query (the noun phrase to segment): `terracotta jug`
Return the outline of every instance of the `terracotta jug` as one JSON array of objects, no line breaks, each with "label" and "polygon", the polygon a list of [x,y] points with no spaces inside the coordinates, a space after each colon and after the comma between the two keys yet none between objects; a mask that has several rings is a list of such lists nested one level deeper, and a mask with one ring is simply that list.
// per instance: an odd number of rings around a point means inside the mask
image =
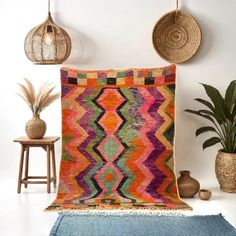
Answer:
[{"label": "terracotta jug", "polygon": [[185,198],[193,198],[195,194],[199,191],[200,187],[200,185],[198,181],[190,176],[190,171],[186,170],[182,170],[184,171],[180,171],[180,176],[177,180],[179,192],[180,197]]}]

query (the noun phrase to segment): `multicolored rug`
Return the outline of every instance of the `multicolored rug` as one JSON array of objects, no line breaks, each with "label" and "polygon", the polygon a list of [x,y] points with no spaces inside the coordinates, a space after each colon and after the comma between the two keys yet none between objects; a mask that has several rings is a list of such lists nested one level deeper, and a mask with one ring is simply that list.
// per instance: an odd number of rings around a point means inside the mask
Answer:
[{"label": "multicolored rug", "polygon": [[117,70],[87,71],[64,68],[61,69],[62,97],[62,124],[63,146],[60,170],[60,181],[57,198],[47,210],[84,209],[90,209],[94,208],[103,209],[149,208],[156,209],[189,209],[190,207],[179,199],[176,186],[176,180],[174,172],[173,144],[174,134],[175,78],[175,65],[167,67],[154,69],[135,69]]}]

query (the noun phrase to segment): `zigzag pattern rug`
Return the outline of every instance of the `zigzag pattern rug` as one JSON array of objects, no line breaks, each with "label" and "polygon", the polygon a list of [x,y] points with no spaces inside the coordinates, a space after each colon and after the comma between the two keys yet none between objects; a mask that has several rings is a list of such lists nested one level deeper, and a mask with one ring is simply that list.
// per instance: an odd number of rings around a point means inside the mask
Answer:
[{"label": "zigzag pattern rug", "polygon": [[125,209],[129,208],[176,209],[189,209],[188,205],[181,201],[178,196],[174,171],[173,147],[174,131],[175,75],[175,65],[163,68],[151,69],[138,69],[91,71],[87,71],[64,68],[61,69],[62,99],[62,142],[62,156],[60,170],[60,181],[57,198],[46,210],[95,209]]}]

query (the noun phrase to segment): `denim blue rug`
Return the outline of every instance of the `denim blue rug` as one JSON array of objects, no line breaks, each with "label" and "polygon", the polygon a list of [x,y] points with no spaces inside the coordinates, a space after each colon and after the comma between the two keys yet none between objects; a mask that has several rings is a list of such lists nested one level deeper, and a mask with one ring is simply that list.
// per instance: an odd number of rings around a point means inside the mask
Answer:
[{"label": "denim blue rug", "polygon": [[236,231],[224,218],[221,214],[217,215],[201,216],[172,216],[164,215],[160,216],[156,215],[91,215],[66,214],[60,214],[50,233],[50,236],[236,236]]}]

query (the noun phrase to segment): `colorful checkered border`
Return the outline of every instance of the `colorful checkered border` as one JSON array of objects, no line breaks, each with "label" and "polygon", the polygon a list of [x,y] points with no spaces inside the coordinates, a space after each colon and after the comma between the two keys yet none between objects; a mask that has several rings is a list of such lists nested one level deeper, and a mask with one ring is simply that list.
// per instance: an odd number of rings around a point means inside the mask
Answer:
[{"label": "colorful checkered border", "polygon": [[63,84],[68,84],[77,85],[80,87],[95,87],[118,86],[120,87],[129,85],[130,86],[159,86],[171,84],[175,82],[176,65],[172,65],[167,67],[157,68],[137,69],[115,70],[82,70],[66,68],[61,68],[61,79]]}]

